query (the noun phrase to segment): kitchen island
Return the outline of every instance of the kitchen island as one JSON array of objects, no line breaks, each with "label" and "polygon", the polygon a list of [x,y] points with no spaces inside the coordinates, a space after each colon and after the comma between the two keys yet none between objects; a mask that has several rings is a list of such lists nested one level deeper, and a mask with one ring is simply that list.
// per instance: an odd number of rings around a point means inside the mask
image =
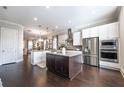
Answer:
[{"label": "kitchen island", "polygon": [[32,65],[36,65],[40,63],[46,62],[46,53],[51,51],[43,50],[32,50],[31,53],[31,63]]},{"label": "kitchen island", "polygon": [[81,63],[82,59],[82,52],[80,51],[67,51],[67,52],[63,54],[64,53],[52,52],[46,53],[46,61],[48,70],[58,75],[62,76],[66,78],[69,78],[71,80],[79,74],[82,70],[82,64],[81,66],[82,62]]}]

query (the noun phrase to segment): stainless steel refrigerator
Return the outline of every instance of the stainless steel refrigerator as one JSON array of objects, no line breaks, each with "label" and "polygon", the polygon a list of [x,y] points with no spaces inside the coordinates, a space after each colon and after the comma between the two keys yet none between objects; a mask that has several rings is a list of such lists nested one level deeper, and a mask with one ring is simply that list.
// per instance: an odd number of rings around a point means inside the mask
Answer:
[{"label": "stainless steel refrigerator", "polygon": [[83,60],[85,64],[87,64],[95,66],[99,66],[99,38],[97,37],[93,37],[95,38],[87,38],[83,39]]}]

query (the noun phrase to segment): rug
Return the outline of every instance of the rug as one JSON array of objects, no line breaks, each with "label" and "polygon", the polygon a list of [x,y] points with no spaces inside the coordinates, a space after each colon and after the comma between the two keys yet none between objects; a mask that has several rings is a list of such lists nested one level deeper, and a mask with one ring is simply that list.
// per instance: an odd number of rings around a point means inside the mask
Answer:
[{"label": "rug", "polygon": [[46,68],[46,62],[40,62],[42,63],[38,63],[37,66],[39,66],[41,68]]}]

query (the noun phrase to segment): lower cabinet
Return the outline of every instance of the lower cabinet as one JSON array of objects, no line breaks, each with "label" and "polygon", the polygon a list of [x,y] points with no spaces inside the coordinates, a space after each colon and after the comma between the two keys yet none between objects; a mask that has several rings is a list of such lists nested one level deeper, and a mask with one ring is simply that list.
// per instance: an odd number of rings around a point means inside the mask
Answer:
[{"label": "lower cabinet", "polygon": [[47,64],[48,70],[49,70],[58,74],[62,76],[67,77],[69,76],[69,57],[61,56],[57,55],[47,54]]},{"label": "lower cabinet", "polygon": [[55,68],[56,72],[61,74],[65,76],[68,76],[69,71],[68,73],[69,70],[68,69],[69,61],[68,63],[69,58],[67,57],[60,56],[56,55],[55,58]]},{"label": "lower cabinet", "polygon": [[46,58],[47,56],[46,61],[47,63],[46,64],[49,70],[51,71],[55,71],[55,59],[54,55],[50,54],[47,54]]}]

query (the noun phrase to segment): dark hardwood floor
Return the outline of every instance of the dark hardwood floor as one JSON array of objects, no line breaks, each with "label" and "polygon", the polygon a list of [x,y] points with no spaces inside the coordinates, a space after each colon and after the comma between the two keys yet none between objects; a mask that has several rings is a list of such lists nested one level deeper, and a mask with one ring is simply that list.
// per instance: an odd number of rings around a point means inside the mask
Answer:
[{"label": "dark hardwood floor", "polygon": [[81,65],[83,66],[83,70],[76,78],[71,81],[67,79],[65,79],[52,73],[52,72],[47,71],[47,69],[41,69],[40,67],[36,66],[32,66],[29,62],[28,58],[26,56],[24,57],[25,61],[23,62],[13,64],[5,65],[0,66],[0,77],[2,80],[4,88],[5,87],[40,87],[120,87],[124,86],[124,79],[121,75],[119,71],[116,71],[99,68],[94,67],[86,65]]}]

